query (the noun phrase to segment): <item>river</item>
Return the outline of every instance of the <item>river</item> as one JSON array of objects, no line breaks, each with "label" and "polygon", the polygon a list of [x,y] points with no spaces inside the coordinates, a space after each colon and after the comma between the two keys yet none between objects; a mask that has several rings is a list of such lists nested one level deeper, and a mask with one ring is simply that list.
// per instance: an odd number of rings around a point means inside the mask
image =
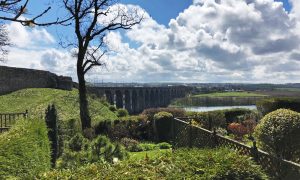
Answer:
[{"label": "river", "polygon": [[212,106],[208,107],[202,106],[197,106],[183,107],[183,109],[187,110],[185,111],[201,112],[211,111],[220,110],[230,109],[237,108],[241,108],[253,110],[255,110],[258,108],[254,105],[249,105],[247,106]]}]

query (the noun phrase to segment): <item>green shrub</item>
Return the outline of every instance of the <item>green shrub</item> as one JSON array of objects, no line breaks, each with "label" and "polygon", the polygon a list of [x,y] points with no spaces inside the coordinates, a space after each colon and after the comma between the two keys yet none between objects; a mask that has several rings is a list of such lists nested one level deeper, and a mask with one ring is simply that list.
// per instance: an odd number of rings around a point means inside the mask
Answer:
[{"label": "green shrub", "polygon": [[168,149],[172,148],[172,145],[168,144],[170,143],[163,142],[161,143],[156,144],[152,143],[141,143],[135,144],[129,147],[131,148],[127,149],[131,152],[137,152],[146,151],[150,151],[160,149]]},{"label": "green shrub", "polygon": [[202,126],[206,129],[208,129],[212,130],[213,128],[224,127],[222,128],[226,127],[226,121],[224,115],[225,114],[221,111],[212,111],[210,112],[201,112],[194,114],[195,120],[196,121]]},{"label": "green shrub", "polygon": [[89,143],[87,142],[88,140],[86,138],[85,139],[81,133],[77,133],[75,136],[70,139],[69,144],[69,148],[71,151],[75,151],[77,152],[83,150],[85,145],[85,144]]},{"label": "green shrub", "polygon": [[74,170],[62,170],[64,171],[55,170],[41,176],[40,179],[121,179],[197,179],[234,180],[249,179],[262,180],[268,178],[258,165],[251,161],[249,157],[239,155],[231,150],[225,149],[179,149],[172,153],[166,153],[162,154],[157,158],[147,158],[140,160],[128,160],[109,166],[106,164],[90,164]]},{"label": "green shrub", "polygon": [[239,118],[242,116],[245,116],[245,119],[249,119],[251,116],[251,119],[255,119],[255,121],[258,117],[257,112],[252,110],[240,108],[235,108],[233,109],[220,110],[205,112],[187,112],[187,116],[194,117],[210,116],[213,117],[215,116],[221,118],[222,122],[224,119],[226,120],[225,125],[223,121],[222,124],[225,127],[229,124],[233,122],[239,122]]},{"label": "green shrub", "polygon": [[51,143],[51,159],[52,167],[55,167],[56,161],[58,157],[59,146],[58,127],[58,118],[56,109],[54,105],[50,106],[50,104],[47,109],[45,114],[46,114],[45,118],[47,127],[48,129],[48,136]]},{"label": "green shrub", "polygon": [[160,112],[154,115],[154,124],[153,122],[154,131],[157,135],[158,139],[160,142],[169,141],[171,138],[171,132],[173,116],[171,113],[165,112]]},{"label": "green shrub", "polygon": [[271,99],[264,99],[260,101],[256,104],[258,110],[263,116],[271,112],[281,108],[288,109],[295,111],[300,112],[300,99],[292,98],[273,98]]},{"label": "green shrub", "polygon": [[148,132],[152,129],[148,128],[150,127],[150,123],[143,118],[134,118],[132,119],[128,117],[129,118],[119,120],[99,122],[96,126],[94,126],[96,134],[99,135],[104,135],[108,136],[111,140],[115,141],[119,141],[123,138],[128,138],[140,140],[148,140],[151,136],[152,135]]},{"label": "green shrub", "polygon": [[262,148],[268,152],[275,154],[288,160],[296,160],[300,158],[300,114],[294,111],[283,109],[279,109],[266,115],[261,121],[258,125],[255,130],[255,136],[258,140],[259,144]]},{"label": "green shrub", "polygon": [[151,109],[146,109],[142,112],[142,116],[143,115],[147,117],[147,120],[152,122],[155,119],[153,119],[155,114],[159,113],[160,112],[166,112],[170,113],[175,117],[184,117],[186,114],[185,110],[177,108],[149,108]]},{"label": "green shrub", "polygon": [[139,152],[144,151],[144,147],[136,140],[128,138],[122,138],[120,142],[126,149],[127,150],[131,152]]},{"label": "green shrub", "polygon": [[172,145],[168,143],[164,142],[160,143],[156,145],[160,148],[158,149],[168,149],[172,148]]},{"label": "green shrub", "polygon": [[121,160],[127,158],[128,155],[124,147],[118,144],[114,144],[105,136],[99,136],[94,139],[90,141],[79,134],[78,134],[72,138],[72,142],[77,145],[68,144],[70,148],[65,150],[62,156],[58,159],[57,164],[58,169],[67,169],[69,168],[74,169],[89,163],[96,163],[100,162],[103,163],[107,162],[111,163],[115,157]]},{"label": "green shrub", "polygon": [[99,136],[91,142],[90,148],[90,152],[91,162],[96,162],[100,160],[109,161],[107,162],[112,162],[113,158],[123,159],[127,157],[127,154],[123,147],[119,144],[113,145],[110,141],[106,136]]},{"label": "green shrub", "polygon": [[108,135],[109,130],[112,128],[113,122],[112,120],[103,120],[105,121],[101,121],[94,125],[95,133],[96,135],[100,135],[100,134],[104,135]]},{"label": "green shrub", "polygon": [[[244,116],[245,116],[245,118],[249,116],[253,117],[253,118],[255,117],[256,119],[256,115],[255,111],[247,109],[240,108],[237,108],[233,109],[223,110],[223,111],[226,121],[227,124],[234,122],[239,122],[239,117]],[[241,120],[246,120],[244,119],[243,119]]]},{"label": "green shrub", "polygon": [[83,133],[84,137],[90,140],[94,139],[96,137],[95,130],[94,128],[87,128],[83,130]]},{"label": "green shrub", "polygon": [[109,105],[109,110],[113,112],[116,112],[117,110],[117,108],[113,105]]},{"label": "green shrub", "polygon": [[129,115],[128,111],[125,109],[118,109],[117,112],[117,116],[120,117],[125,117]]},{"label": "green shrub", "polygon": [[159,148],[156,144],[150,143],[142,143],[138,145],[141,147],[142,151],[149,151],[157,149],[159,149]]},{"label": "green shrub", "polygon": [[73,151],[69,149],[65,149],[62,156],[57,160],[57,168],[60,169],[74,169],[89,163],[90,162],[89,158],[89,154],[87,150],[77,151]]},{"label": "green shrub", "polygon": [[17,177],[21,179],[34,179],[35,176],[50,169],[50,159],[51,161],[50,152],[50,143],[48,137],[48,133],[45,122],[41,120],[26,119],[17,121],[10,131],[7,132],[0,135],[0,179],[5,179],[9,177]]}]

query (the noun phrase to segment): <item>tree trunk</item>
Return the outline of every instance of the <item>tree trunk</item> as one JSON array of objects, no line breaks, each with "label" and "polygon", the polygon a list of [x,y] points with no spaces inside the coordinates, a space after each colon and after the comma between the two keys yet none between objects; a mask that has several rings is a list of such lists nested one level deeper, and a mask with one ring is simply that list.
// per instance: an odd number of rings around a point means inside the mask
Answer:
[{"label": "tree trunk", "polygon": [[82,68],[77,68],[77,73],[79,85],[79,91],[80,109],[80,116],[81,120],[82,130],[84,130],[88,128],[91,128],[91,120],[88,107],[87,92],[86,88],[86,84],[84,76],[84,72],[83,72]]}]

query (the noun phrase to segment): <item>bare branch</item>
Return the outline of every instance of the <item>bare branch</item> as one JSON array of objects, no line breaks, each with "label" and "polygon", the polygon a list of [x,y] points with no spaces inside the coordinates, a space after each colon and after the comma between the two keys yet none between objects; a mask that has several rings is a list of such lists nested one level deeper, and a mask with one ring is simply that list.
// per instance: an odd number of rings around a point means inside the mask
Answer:
[{"label": "bare branch", "polygon": [[37,22],[38,19],[45,15],[51,10],[50,6],[48,7],[42,12],[29,19],[25,19],[21,18],[21,16],[26,14],[27,8],[29,1],[30,0],[25,0],[24,4],[23,2],[22,4],[23,0],[4,0],[0,2],[0,12],[2,12],[5,14],[10,14],[14,16],[12,17],[8,16],[10,15],[5,16],[5,15],[0,16],[0,20],[7,21],[11,21],[18,22],[25,26],[48,26],[58,24],[62,25],[67,26],[66,22],[70,21],[73,17],[69,17],[62,19],[58,18],[54,21],[47,22],[41,23]]}]

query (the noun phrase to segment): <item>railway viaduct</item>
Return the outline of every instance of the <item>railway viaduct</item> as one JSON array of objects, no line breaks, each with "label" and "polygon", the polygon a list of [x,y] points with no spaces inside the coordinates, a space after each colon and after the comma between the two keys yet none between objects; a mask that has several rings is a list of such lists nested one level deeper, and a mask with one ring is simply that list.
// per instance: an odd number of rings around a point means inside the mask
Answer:
[{"label": "railway viaduct", "polygon": [[148,108],[165,107],[169,105],[172,100],[176,98],[184,97],[191,88],[184,86],[164,86],[160,87],[89,87],[88,89],[89,93],[95,94],[99,97],[105,97],[108,102],[112,105],[114,105],[118,108],[122,108],[127,109],[129,113],[134,114],[139,113]]}]

